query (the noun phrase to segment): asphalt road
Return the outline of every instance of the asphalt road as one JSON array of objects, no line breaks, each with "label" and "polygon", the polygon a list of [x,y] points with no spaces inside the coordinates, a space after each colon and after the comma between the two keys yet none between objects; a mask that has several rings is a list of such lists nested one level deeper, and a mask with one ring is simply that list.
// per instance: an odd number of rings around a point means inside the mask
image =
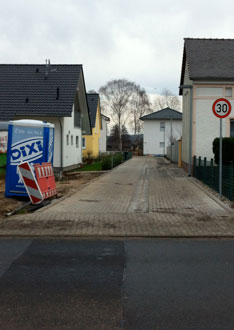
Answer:
[{"label": "asphalt road", "polygon": [[0,329],[11,330],[45,329],[50,330],[58,329],[101,330],[123,329],[132,330],[234,330],[234,240],[159,240],[153,239],[137,240],[60,240],[0,239]]}]

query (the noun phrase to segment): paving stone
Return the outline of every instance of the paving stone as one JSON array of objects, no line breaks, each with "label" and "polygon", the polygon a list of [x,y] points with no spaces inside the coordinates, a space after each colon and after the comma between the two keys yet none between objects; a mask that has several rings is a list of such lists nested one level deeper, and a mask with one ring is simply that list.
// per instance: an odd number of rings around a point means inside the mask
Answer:
[{"label": "paving stone", "polygon": [[94,181],[75,194],[55,204],[31,214],[11,217],[0,223],[0,236],[70,236],[77,237],[98,236],[133,237],[137,236],[152,237],[201,237],[208,236],[213,237],[234,236],[234,214],[231,208],[203,189],[202,185],[194,184],[194,179],[189,177],[182,169],[170,164],[162,158],[148,157],[135,157]]}]

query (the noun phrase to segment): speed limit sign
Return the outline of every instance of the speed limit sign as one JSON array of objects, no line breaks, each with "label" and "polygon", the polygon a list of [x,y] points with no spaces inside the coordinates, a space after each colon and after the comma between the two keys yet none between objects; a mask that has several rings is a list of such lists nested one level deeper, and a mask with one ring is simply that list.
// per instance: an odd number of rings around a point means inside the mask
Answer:
[{"label": "speed limit sign", "polygon": [[222,119],[222,118],[226,118],[231,112],[231,105],[229,101],[227,99],[223,98],[218,98],[213,104],[212,109],[215,116]]},{"label": "speed limit sign", "polygon": [[216,117],[220,118],[220,130],[219,149],[219,195],[221,198],[222,194],[222,187],[223,183],[222,176],[222,119],[228,117],[231,112],[231,105],[229,101],[227,99],[223,98],[218,98],[213,104],[212,108],[213,112]]}]

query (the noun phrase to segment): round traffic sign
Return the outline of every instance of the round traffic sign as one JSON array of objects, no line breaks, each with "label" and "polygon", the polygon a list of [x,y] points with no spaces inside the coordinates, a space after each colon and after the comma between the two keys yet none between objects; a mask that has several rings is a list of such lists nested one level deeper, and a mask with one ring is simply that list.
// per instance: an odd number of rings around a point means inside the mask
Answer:
[{"label": "round traffic sign", "polygon": [[231,104],[227,99],[223,98],[218,98],[213,104],[212,108],[214,115],[218,117],[219,118],[226,118],[231,112]]}]

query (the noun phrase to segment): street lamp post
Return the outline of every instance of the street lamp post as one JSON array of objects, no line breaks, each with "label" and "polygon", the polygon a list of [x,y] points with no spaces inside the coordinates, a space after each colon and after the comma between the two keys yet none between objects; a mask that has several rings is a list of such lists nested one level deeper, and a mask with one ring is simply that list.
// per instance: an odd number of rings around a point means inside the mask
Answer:
[{"label": "street lamp post", "polygon": [[192,133],[193,111],[193,85],[180,85],[179,88],[184,89],[190,89],[190,120],[189,137],[189,161],[188,176],[191,176],[192,160]]}]

